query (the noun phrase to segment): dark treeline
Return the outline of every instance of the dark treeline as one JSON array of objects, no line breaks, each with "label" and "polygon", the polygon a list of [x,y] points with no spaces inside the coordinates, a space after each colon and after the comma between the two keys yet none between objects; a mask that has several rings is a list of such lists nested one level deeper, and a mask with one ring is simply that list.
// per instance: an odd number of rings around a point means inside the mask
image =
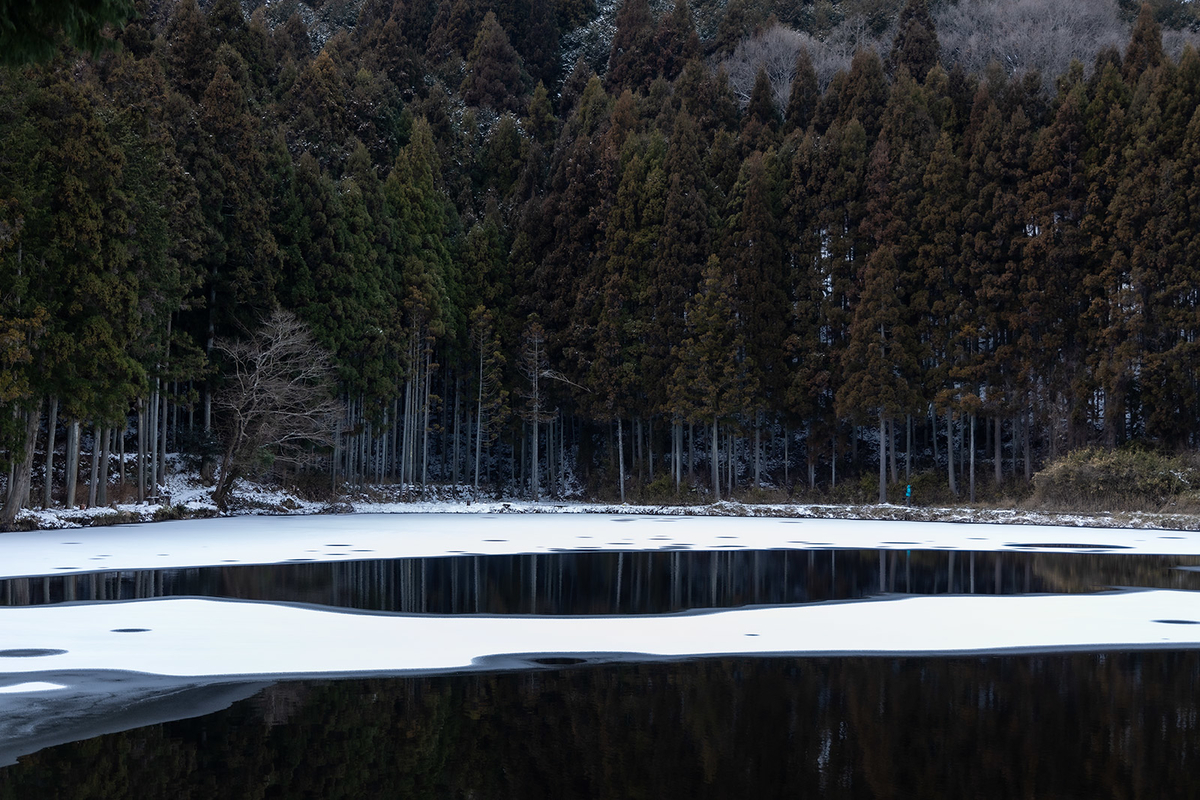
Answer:
[{"label": "dark treeline", "polygon": [[[292,311],[331,355],[344,418],[305,479],[323,484],[451,482],[540,495],[582,487],[625,498],[627,484],[663,494],[698,485],[719,498],[750,487],[799,485],[824,491],[878,467],[879,493],[916,472],[937,472],[953,493],[975,493],[978,471],[999,484],[1080,446],[1143,441],[1174,450],[1199,445],[1200,58],[1192,48],[1171,59],[1149,7],[1143,7],[1124,52],[1109,48],[1057,77],[1050,95],[1040,74],[1009,75],[997,64],[978,75],[939,61],[937,33],[924,0],[905,5],[890,52],[862,51],[824,87],[803,48],[782,108],[764,71],[740,105],[684,0],[660,15],[644,0],[621,5],[605,69],[561,64],[560,38],[596,13],[588,2],[329,2],[311,32],[299,12],[275,21],[261,8],[248,18],[237,1],[150,3],[120,33],[118,50],[92,58],[64,50],[50,63],[0,72],[0,403],[9,474],[6,519],[24,502],[106,504],[110,477],[143,498],[163,481],[169,451],[212,458],[229,423],[214,400],[226,373],[221,342],[248,336],[277,308]],[[327,20],[339,9],[351,21],[331,34]],[[85,451],[90,485],[76,487]]]}]

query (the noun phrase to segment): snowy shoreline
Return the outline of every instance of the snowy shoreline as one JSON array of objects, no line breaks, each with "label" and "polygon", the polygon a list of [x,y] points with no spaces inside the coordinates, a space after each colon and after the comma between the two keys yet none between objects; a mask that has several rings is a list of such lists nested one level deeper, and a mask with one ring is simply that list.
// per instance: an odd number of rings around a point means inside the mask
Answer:
[{"label": "snowy shoreline", "polygon": [[242,516],[172,521],[151,525],[130,525],[11,533],[0,536],[0,578],[76,575],[97,572],[247,565],[358,561],[382,559],[558,553],[735,550],[931,550],[989,552],[1046,552],[1200,556],[1200,533],[1147,529],[953,523],[781,517],[683,516],[585,513],[562,514],[514,514],[485,508],[479,513],[361,513],[336,515]]},{"label": "snowy shoreline", "polygon": [[478,499],[469,487],[439,487],[445,498],[378,500],[382,497],[405,497],[411,490],[395,486],[368,487],[333,502],[310,502],[284,490],[273,490],[238,481],[232,510],[222,513],[211,501],[211,488],[201,487],[190,475],[172,476],[166,491],[167,502],[130,503],[88,508],[23,509],[15,520],[20,531],[65,529],[197,519],[260,516],[288,517],[327,514],[616,514],[681,517],[753,517],[961,523],[1200,531],[1200,514],[1137,512],[1079,513],[1010,508],[876,504],[795,503],[749,503],[728,500],[705,504],[629,504],[547,499],[537,503],[520,499]]}]

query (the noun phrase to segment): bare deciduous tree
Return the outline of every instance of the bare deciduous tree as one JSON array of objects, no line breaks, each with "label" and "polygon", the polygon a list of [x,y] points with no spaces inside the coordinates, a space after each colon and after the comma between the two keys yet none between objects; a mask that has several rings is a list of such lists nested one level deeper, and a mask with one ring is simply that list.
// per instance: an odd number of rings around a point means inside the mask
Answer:
[{"label": "bare deciduous tree", "polygon": [[216,340],[213,348],[225,362],[226,384],[213,400],[226,443],[213,502],[224,509],[235,479],[265,458],[272,463],[302,464],[310,458],[314,447],[332,445],[335,420],[342,409],[332,395],[333,373],[328,353],[314,341],[308,327],[289,312],[277,311],[247,340]]},{"label": "bare deciduous tree", "polygon": [[942,62],[948,66],[958,63],[968,72],[981,73],[993,61],[1000,63],[1009,75],[1019,75],[1035,70],[1040,72],[1047,89],[1052,91],[1054,79],[1066,71],[1072,60],[1078,60],[1089,70],[1097,52],[1108,45],[1122,50],[1129,37],[1129,25],[1122,20],[1116,0],[973,0],[940,6],[934,16],[940,42]]},{"label": "bare deciduous tree", "polygon": [[786,107],[794,74],[795,60],[801,48],[808,50],[818,77],[819,87],[823,92],[837,71],[849,69],[853,57],[859,50],[874,49],[882,55],[887,54],[893,34],[891,28],[876,38],[864,17],[856,16],[844,20],[823,40],[781,25],[775,25],[741,42],[730,57],[723,62],[733,92],[743,106],[748,102],[760,67],[765,70],[770,81],[776,107],[782,111]]}]

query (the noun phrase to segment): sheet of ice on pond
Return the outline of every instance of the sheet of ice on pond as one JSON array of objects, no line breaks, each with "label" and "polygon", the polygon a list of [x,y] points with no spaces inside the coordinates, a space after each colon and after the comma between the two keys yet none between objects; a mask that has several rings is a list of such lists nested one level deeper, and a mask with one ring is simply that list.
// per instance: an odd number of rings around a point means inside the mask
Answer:
[{"label": "sheet of ice on pond", "polygon": [[221,518],[99,528],[12,533],[0,536],[0,578],[116,570],[435,556],[608,550],[791,549],[849,548],[853,549],[1013,551],[1200,555],[1200,533],[1134,529],[1106,529],[1016,525],[768,518],[674,517],[571,514],[354,514],[339,516]]},{"label": "sheet of ice on pond", "polygon": [[5,648],[0,650],[0,675],[48,679],[56,672],[86,670],[131,671],[158,675],[194,677],[428,673],[524,667],[579,661],[674,659],[727,654],[924,654],[1078,649],[1189,648],[1200,646],[1200,593],[1149,590],[1088,595],[968,596],[921,597],[640,617],[585,617],[417,616],[343,613],[293,605],[190,599],[147,600],[99,605],[62,605],[0,609],[0,629]]},{"label": "sheet of ice on pond", "polygon": [[54,673],[54,682],[42,681],[6,682],[0,677],[0,747],[0,767],[16,763],[18,757],[49,747],[152,724],[208,714],[225,708],[256,693],[269,683],[240,683],[171,678],[134,673],[85,670]]}]

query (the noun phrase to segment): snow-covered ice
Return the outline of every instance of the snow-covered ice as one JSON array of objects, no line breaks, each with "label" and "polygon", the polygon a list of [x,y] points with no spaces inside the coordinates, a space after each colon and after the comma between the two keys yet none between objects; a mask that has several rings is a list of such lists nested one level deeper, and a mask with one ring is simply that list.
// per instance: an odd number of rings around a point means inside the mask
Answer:
[{"label": "snow-covered ice", "polygon": [[0,686],[0,694],[21,694],[50,691],[67,688],[64,684],[52,683],[44,681],[33,681],[10,685]]},{"label": "snow-covered ice", "polygon": [[[367,613],[295,604],[181,598],[0,608],[0,765],[46,746],[159,721],[208,713],[252,694],[271,681],[289,678],[422,674],[538,668],[566,663],[685,659],[710,656],[923,655],[1200,647],[1200,591],[1143,590],[1065,595],[887,595],[866,600],[641,616],[581,617],[459,615],[450,616]],[[484,513],[406,513],[224,518],[0,535],[0,578],[123,570],[465,555],[605,551],[761,549],[885,549],[1200,555],[1200,533],[1139,529],[757,517],[709,517],[571,513],[509,514],[499,505]]]},{"label": "snow-covered ice", "polygon": [[297,605],[198,599],[161,599],[102,604],[68,604],[0,609],[0,628],[7,649],[66,651],[40,657],[4,658],[0,649],[0,673],[47,678],[55,672],[85,670],[130,671],[164,676],[244,679],[326,675],[430,673],[536,665],[534,654],[572,655],[587,660],[675,659],[719,655],[933,654],[1149,648],[1191,648],[1200,646],[1200,593],[1165,590],[1149,590],[1082,595],[964,596],[902,596],[862,601],[632,617],[447,616],[351,613]]},{"label": "snow-covered ice", "polygon": [[366,514],[220,518],[67,530],[35,531],[0,535],[0,578],[124,570],[481,554],[485,555],[559,552],[740,549],[858,549],[1059,552],[1108,552],[1133,554],[1200,555],[1200,533],[1164,530],[863,520],[654,516],[587,514],[495,514]]}]

